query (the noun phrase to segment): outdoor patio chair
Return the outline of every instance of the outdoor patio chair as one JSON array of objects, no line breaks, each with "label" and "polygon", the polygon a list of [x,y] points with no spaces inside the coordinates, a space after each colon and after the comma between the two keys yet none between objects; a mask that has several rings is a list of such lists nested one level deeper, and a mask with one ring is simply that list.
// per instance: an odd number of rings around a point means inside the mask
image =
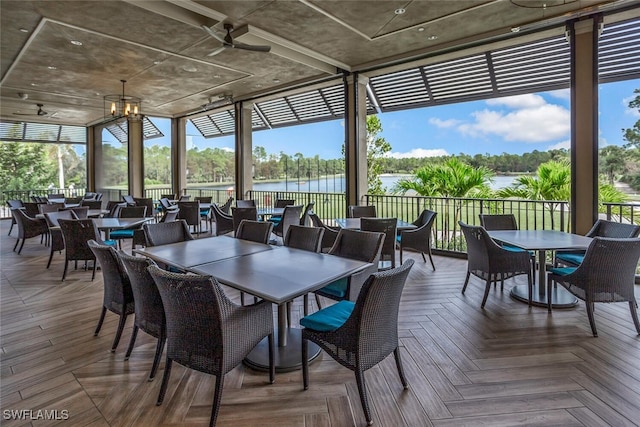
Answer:
[{"label": "outdoor patio chair", "polygon": [[[396,264],[395,260],[396,256],[395,252],[397,231],[397,218],[376,218],[362,217],[360,220],[361,225],[360,229],[363,231],[380,232],[385,234],[385,238],[383,244],[378,269],[381,270],[387,268],[395,268]],[[386,262],[390,262],[390,266],[384,267]]]},{"label": "outdoor patio chair", "polygon": [[229,197],[225,202],[223,205],[219,206],[220,209],[223,213],[228,214],[230,213],[230,209],[234,199],[233,197]]},{"label": "outdoor patio chair", "polygon": [[181,197],[180,195],[178,202],[186,202],[190,201],[191,195],[182,195]]},{"label": "outdoor patio chair", "polygon": [[88,215],[89,207],[85,206],[80,206],[78,207],[68,208],[64,208],[64,210],[68,210],[71,211],[75,219],[87,219]]},{"label": "outdoor patio chair", "polygon": [[[276,208],[284,208],[289,205],[294,205],[296,200],[292,199],[276,199],[273,207]],[[278,224],[281,220],[282,219],[282,215],[278,214],[273,214],[275,215],[271,215],[271,216],[268,220],[274,223],[274,224]]]},{"label": "outdoor patio chair", "polygon": [[[479,214],[480,225],[489,231],[504,230],[518,230],[519,228],[514,214]],[[529,251],[531,262],[533,278],[535,277],[536,265],[536,256],[535,251]],[[522,250],[515,246],[498,242],[497,243],[505,249],[519,251]]]},{"label": "outdoor patio chair", "polygon": [[[135,249],[136,245],[144,245],[145,241],[141,226],[137,226],[133,228],[114,230],[110,231],[110,238],[118,242],[118,248],[121,249],[121,240],[126,239],[132,239],[132,249]],[[147,206],[127,206],[121,208],[119,212],[119,218],[145,218],[147,211]]]},{"label": "outdoor patio chair", "polygon": [[178,274],[165,271],[155,266],[150,266],[149,271],[155,282],[161,296],[165,312],[167,337],[166,360],[163,379],[156,405],[162,404],[170,377],[172,365],[174,361],[188,368],[216,376],[210,422],[210,427],[215,425],[220,405],[225,374],[238,365],[263,338],[268,337],[269,357],[269,382],[273,384],[275,376],[273,326],[273,311],[271,302],[263,301],[250,306],[240,306],[230,301],[214,277],[189,274]]},{"label": "outdoor patio chair", "polygon": [[[319,253],[321,249],[322,238],[325,232],[323,228],[302,226],[303,225],[290,225],[283,242],[284,246]],[[304,316],[308,315],[308,294],[305,294],[303,298],[303,304]],[[287,302],[287,324],[291,327],[291,302]]]},{"label": "outdoor patio chair", "polygon": [[102,201],[98,200],[88,200],[84,199],[81,203],[81,206],[85,206],[89,208],[91,210],[97,210],[102,209]]},{"label": "outdoor patio chair", "polygon": [[255,200],[251,199],[247,199],[245,200],[236,200],[236,207],[239,208],[245,208],[256,207],[256,205]]},{"label": "outdoor patio chair", "polygon": [[548,311],[552,310],[551,298],[553,282],[560,284],[572,294],[585,302],[588,318],[594,338],[598,336],[594,316],[594,302],[628,302],[632,318],[638,335],[640,335],[640,324],[637,312],[637,305],[634,293],[636,269],[640,258],[640,238],[608,238],[596,236],[588,247],[583,260],[578,267],[553,268],[549,270],[547,283]]},{"label": "outdoor patio chair", "polygon": [[323,229],[324,231],[321,243],[321,252],[326,253],[332,248],[338,235],[339,230],[335,228],[330,227],[324,224],[320,218],[314,213],[310,213],[309,217],[313,226],[314,227],[318,227]]},{"label": "outdoor patio chair", "polygon": [[256,221],[257,219],[257,209],[254,205],[254,207],[238,207],[232,208],[232,213],[233,229],[234,233],[236,233],[241,221],[245,219]]},{"label": "outdoor patio chair", "polygon": [[273,229],[273,233],[277,236],[284,238],[288,230],[291,225],[299,225],[303,207],[302,205],[287,205],[284,209],[281,220],[275,225]]},{"label": "outdoor patio chair", "polygon": [[83,198],[82,196],[77,196],[75,197],[65,197],[64,199],[64,203],[67,205],[79,204],[82,202]]},{"label": "outdoor patio chair", "polygon": [[468,264],[466,278],[462,290],[463,295],[472,274],[486,281],[481,308],[484,308],[489,292],[491,284],[501,280],[501,291],[504,286],[504,279],[523,274],[527,274],[529,303],[531,306],[531,297],[533,282],[533,277],[531,265],[531,257],[528,251],[520,249],[509,250],[500,246],[491,238],[483,227],[467,225],[463,221],[458,221],[465,238],[467,246]]},{"label": "outdoor patio chair", "polygon": [[[15,209],[25,208],[24,207],[24,203],[20,200],[9,200],[8,199],[7,204],[9,208],[11,212]],[[16,224],[16,220],[14,216],[12,214],[11,217],[11,223],[10,228],[8,234],[8,236],[10,236],[14,225]]]},{"label": "outdoor patio chair", "polygon": [[71,220],[75,219],[72,212],[67,210],[51,212],[44,213],[45,220],[49,228],[50,240],[50,254],[46,268],[49,269],[54,253],[56,252],[60,252],[65,249],[64,239],[59,224],[59,219]]},{"label": "outdoor patio chair", "polygon": [[135,308],[134,297],[129,278],[121,260],[117,255],[116,249],[109,245],[103,245],[92,239],[87,242],[87,245],[95,256],[96,260],[100,265],[103,277],[104,294],[103,299],[103,303],[100,317],[94,333],[96,337],[101,329],[107,310],[111,311],[119,316],[119,322],[111,348],[111,352],[115,352],[120,340],[126,321],[127,315],[134,314]]},{"label": "outdoor patio chair", "polygon": [[27,216],[31,218],[35,218],[40,212],[40,205],[43,204],[47,204],[46,200],[45,202],[36,203],[32,202],[25,202],[23,203],[24,207],[24,212]]},{"label": "outdoor patio chair", "polygon": [[[632,238],[637,237],[640,233],[640,225],[631,224],[599,219],[587,233],[585,236],[590,237],[626,238]],[[584,259],[585,255],[585,251],[556,251],[554,263],[555,267],[561,264],[566,266],[573,267],[580,265]]]},{"label": "outdoor patio chair", "polygon": [[62,279],[63,282],[67,276],[68,265],[70,261],[74,261],[75,265],[75,269],[77,269],[78,261],[84,261],[86,271],[88,261],[93,261],[93,268],[91,280],[94,280],[96,268],[95,256],[93,252],[89,247],[87,242],[92,239],[101,244],[107,244],[111,246],[116,246],[116,242],[112,240],[106,242],[101,239],[100,234],[95,224],[91,219],[71,220],[59,219],[58,222],[63,236],[65,248],[65,264]]},{"label": "outdoor patio chair", "polygon": [[177,220],[179,215],[179,208],[177,208],[173,209],[165,210],[160,219],[159,222],[160,223],[172,222]]},{"label": "outdoor patio chair", "polygon": [[310,202],[305,206],[304,210],[300,219],[300,225],[302,226],[306,226],[311,225],[310,214],[313,213],[313,209],[315,205],[314,201]]},{"label": "outdoor patio chair", "polygon": [[160,199],[166,198],[168,200],[177,200],[176,194],[161,194],[160,197]]},{"label": "outdoor patio chair", "polygon": [[[211,207],[210,205],[208,208],[204,209],[200,208],[200,214],[201,220],[204,220],[206,225],[206,223],[210,223]],[[211,205],[212,201],[212,197],[206,196],[202,196],[200,197],[195,197],[194,200],[195,201],[199,202],[201,204],[207,204]]]},{"label": "outdoor patio chair", "polygon": [[193,228],[194,235],[200,233],[201,229],[201,221],[199,203],[195,201],[179,201],[177,205],[179,209],[178,219],[184,219],[188,225]]},{"label": "outdoor patio chair", "polygon": [[152,381],[157,371],[166,339],[166,324],[164,310],[161,298],[155,283],[148,270],[149,266],[156,265],[153,261],[147,258],[128,255],[120,250],[117,254],[123,265],[130,282],[134,301],[135,322],[128,347],[125,356],[125,360],[129,359],[136,341],[138,331],[139,329],[157,339],[156,349],[148,381]]},{"label": "outdoor patio chair", "polygon": [[212,207],[212,222],[215,222],[215,235],[218,236],[234,231],[233,222],[233,217],[223,212],[220,207],[214,204]]},{"label": "outdoor patio chair", "polygon": [[376,217],[376,207],[372,205],[363,206],[351,205],[348,208],[348,217],[351,218],[374,217]]},{"label": "outdoor patio chair", "polygon": [[194,239],[185,220],[178,220],[176,221],[152,224],[147,223],[142,226],[143,233],[145,237],[145,244],[150,247],[185,241],[194,240]]},{"label": "outdoor patio chair", "polygon": [[259,221],[243,219],[240,223],[236,231],[235,236],[237,238],[261,243],[268,244],[271,233],[273,229],[273,224],[266,221]]},{"label": "outdoor patio chair", "polygon": [[134,199],[133,196],[129,195],[122,195],[123,202],[124,201],[127,205],[128,206],[135,206],[136,204]]},{"label": "outdoor patio chair", "polygon": [[321,302],[319,297],[321,296],[338,301],[346,300],[355,301],[363,284],[370,274],[378,271],[378,264],[385,236],[383,233],[346,229],[341,229],[329,254],[371,263],[370,266],[346,278],[340,279],[314,292],[318,307],[322,308]]},{"label": "outdoor patio chair", "polygon": [[48,234],[48,228],[45,221],[27,216],[27,215],[23,209],[15,209],[11,211],[18,227],[18,236],[13,249],[14,253],[19,244],[18,254],[20,254],[27,239],[40,236],[42,241]]},{"label": "outdoor patio chair", "polygon": [[368,277],[355,301],[342,301],[301,319],[302,331],[302,350],[303,384],[305,390],[309,389],[308,348],[308,341],[314,342],[340,364],[354,372],[361,403],[367,423],[371,425],[373,421],[368,401],[365,379],[365,371],[375,366],[393,352],[401,383],[404,389],[408,389],[408,383],[405,377],[400,355],[398,335],[398,316],[400,299],[406,280],[414,261],[409,260],[398,268],[376,273]]},{"label": "outdoor patio chair", "polygon": [[39,204],[37,205],[39,212],[39,214],[43,214],[49,212],[55,212],[57,211],[65,208],[65,204],[63,203],[48,203],[46,204],[42,203],[44,204]]},{"label": "outdoor patio chair", "polygon": [[154,213],[154,203],[152,198],[134,198],[137,207],[144,206],[146,207],[146,211],[145,216],[152,217],[150,216],[155,216]]},{"label": "outdoor patio chair", "polygon": [[428,254],[433,270],[435,271],[435,267],[432,255],[431,245],[432,233],[432,227],[438,213],[424,208],[419,217],[412,223],[418,228],[405,230],[400,230],[396,238],[400,251],[400,263],[403,264],[403,251],[406,249],[412,249],[420,252],[425,263],[426,261],[425,253]]},{"label": "outdoor patio chair", "polygon": [[122,207],[126,206],[126,203],[119,201],[108,201],[107,203],[106,210],[110,211],[109,212],[105,217],[110,218],[115,218],[119,217],[119,212]]}]

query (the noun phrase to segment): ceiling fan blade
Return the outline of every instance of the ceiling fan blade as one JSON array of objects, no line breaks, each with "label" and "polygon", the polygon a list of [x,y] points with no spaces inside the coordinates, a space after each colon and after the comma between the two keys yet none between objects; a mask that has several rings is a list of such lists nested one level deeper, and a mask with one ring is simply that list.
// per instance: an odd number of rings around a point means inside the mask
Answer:
[{"label": "ceiling fan blade", "polygon": [[226,45],[221,46],[217,49],[211,52],[207,55],[209,57],[214,56],[220,53],[230,46],[225,44]]},{"label": "ceiling fan blade", "polygon": [[234,43],[231,47],[235,48],[252,51],[263,52],[270,52],[271,48],[271,46],[263,45],[251,45],[240,43]]},{"label": "ceiling fan blade", "polygon": [[222,43],[226,43],[225,42],[224,38],[216,33],[210,28],[205,25],[201,25],[201,28],[207,32],[210,36]]}]

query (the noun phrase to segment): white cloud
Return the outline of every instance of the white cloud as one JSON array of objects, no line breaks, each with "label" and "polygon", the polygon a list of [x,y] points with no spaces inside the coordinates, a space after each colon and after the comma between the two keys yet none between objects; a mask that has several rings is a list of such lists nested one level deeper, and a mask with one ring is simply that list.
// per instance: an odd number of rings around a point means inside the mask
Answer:
[{"label": "white cloud", "polygon": [[571,142],[570,140],[566,140],[553,145],[552,145],[547,148],[547,150],[566,149],[570,149]]},{"label": "white cloud", "polygon": [[520,109],[521,108],[529,108],[538,107],[546,104],[546,101],[541,96],[534,94],[527,94],[523,95],[509,96],[500,98],[490,99],[486,101],[487,105],[503,105],[512,108]]},{"label": "white cloud", "polygon": [[448,152],[444,149],[429,149],[415,148],[407,152],[395,152],[387,153],[385,157],[397,158],[395,159],[406,158],[423,158],[428,157],[449,156]]},{"label": "white cloud", "polygon": [[[520,141],[533,143],[553,141],[568,136],[570,132],[570,111],[558,105],[548,104],[539,95],[524,96],[527,100],[521,98],[520,101],[527,101],[521,103],[518,109],[508,113],[486,109],[472,113],[475,123],[463,124],[458,127],[459,131],[470,136],[495,135],[502,137],[507,141]],[[508,106],[516,106],[518,102],[513,102]]]},{"label": "white cloud", "polygon": [[625,108],[624,113],[635,117],[640,117],[640,110],[638,109],[629,108],[629,103],[635,99],[637,95],[635,94],[628,97],[624,98],[623,97],[622,103]]},{"label": "white cloud", "polygon": [[461,121],[456,119],[440,120],[442,119],[436,118],[429,118],[428,123],[440,128],[450,128],[455,126],[461,123]]},{"label": "white cloud", "polygon": [[222,147],[220,149],[223,151],[230,152],[234,152],[236,151],[232,148],[228,147]]},{"label": "white cloud", "polygon": [[570,100],[570,89],[562,89],[558,90],[546,92],[551,96],[559,99],[566,100]]}]

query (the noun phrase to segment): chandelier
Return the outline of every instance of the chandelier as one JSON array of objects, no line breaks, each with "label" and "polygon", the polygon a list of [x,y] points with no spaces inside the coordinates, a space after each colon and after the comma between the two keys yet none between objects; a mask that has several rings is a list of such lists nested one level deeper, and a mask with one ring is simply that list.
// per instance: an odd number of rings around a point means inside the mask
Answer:
[{"label": "chandelier", "polygon": [[124,117],[134,120],[138,120],[142,119],[141,108],[141,98],[125,94],[125,86],[126,80],[121,80],[122,86],[122,94],[104,95],[104,101],[105,119],[116,119]]}]

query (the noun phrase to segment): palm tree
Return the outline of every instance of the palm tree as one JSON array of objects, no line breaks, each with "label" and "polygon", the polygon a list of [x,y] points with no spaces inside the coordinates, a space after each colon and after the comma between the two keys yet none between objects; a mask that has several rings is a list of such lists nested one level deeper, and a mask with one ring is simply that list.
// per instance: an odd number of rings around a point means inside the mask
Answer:
[{"label": "palm tree", "polygon": [[[444,232],[449,229],[450,203],[454,203],[454,213],[452,234],[456,235],[457,222],[461,211],[463,202],[460,198],[490,198],[493,192],[488,185],[495,174],[486,167],[473,167],[454,157],[450,157],[443,163],[429,164],[417,170],[414,177],[398,180],[394,192],[404,194],[408,191],[413,191],[422,196],[445,198],[445,212],[442,218]],[[451,239],[447,239],[450,245],[454,243]]]}]

